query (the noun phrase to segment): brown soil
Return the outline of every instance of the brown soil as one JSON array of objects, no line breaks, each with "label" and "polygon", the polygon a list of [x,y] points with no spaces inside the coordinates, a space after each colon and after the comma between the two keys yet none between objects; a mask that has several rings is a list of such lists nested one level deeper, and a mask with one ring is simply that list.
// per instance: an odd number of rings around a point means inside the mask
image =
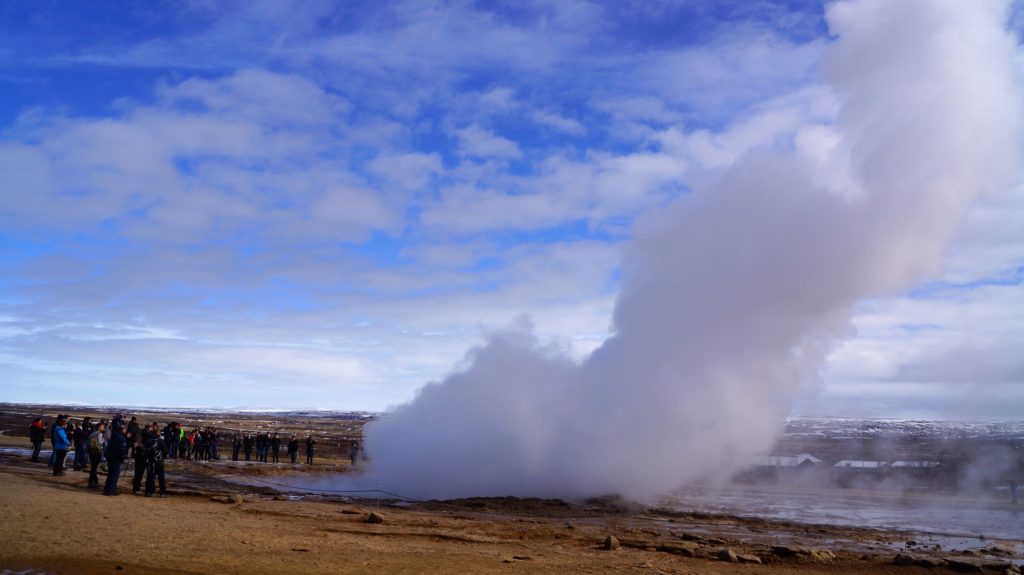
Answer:
[{"label": "brown soil", "polygon": [[[940,568],[892,565],[895,552],[877,546],[895,538],[868,531],[820,529],[730,518],[654,513],[603,500],[577,506],[559,501],[496,498],[424,503],[407,508],[376,508],[376,502],[310,498],[294,501],[246,486],[242,504],[214,502],[240,489],[217,478],[216,466],[174,461],[170,465],[172,497],[152,498],[130,495],[130,470],[119,497],[106,497],[85,488],[86,473],[68,471],[64,477],[53,477],[44,463],[32,463],[21,455],[0,455],[0,572],[83,573],[390,573],[705,573],[710,574],[897,573],[905,574],[945,572]],[[765,565],[718,562],[717,553],[724,547],[762,559]],[[837,557],[820,561],[799,551],[815,545],[832,550]],[[620,550],[604,551],[602,541],[613,533],[623,542]],[[366,522],[369,512],[377,512],[385,518],[381,525]],[[769,542],[786,543],[795,555],[771,548]]]},{"label": "brown soil", "polygon": [[[894,566],[893,559],[907,544],[907,534],[787,523],[644,508],[609,499],[573,504],[557,500],[482,498],[414,503],[308,496],[295,501],[277,494],[270,485],[298,474],[348,471],[348,441],[360,438],[365,418],[340,415],[136,413],[141,421],[183,421],[186,425],[316,434],[319,439],[315,466],[221,461],[203,462],[167,461],[170,498],[131,496],[131,468],[121,484],[122,496],[108,498],[86,488],[86,473],[68,471],[64,477],[53,477],[44,463],[31,463],[26,456],[0,452],[0,573],[301,573],[546,573],[811,574],[942,573],[975,568],[975,572],[1001,573],[1014,554],[978,548],[966,556],[947,550],[912,548],[917,565]],[[110,417],[103,409],[0,404],[0,447],[30,447],[24,431],[33,416],[70,412],[75,416]],[[719,562],[717,553],[726,548],[764,564]],[[622,542],[618,550],[603,550],[602,543],[612,533]],[[384,523],[373,524],[366,521],[370,511],[383,515]],[[243,503],[221,503],[232,495],[242,495]],[[944,559],[967,562],[950,566]]]}]

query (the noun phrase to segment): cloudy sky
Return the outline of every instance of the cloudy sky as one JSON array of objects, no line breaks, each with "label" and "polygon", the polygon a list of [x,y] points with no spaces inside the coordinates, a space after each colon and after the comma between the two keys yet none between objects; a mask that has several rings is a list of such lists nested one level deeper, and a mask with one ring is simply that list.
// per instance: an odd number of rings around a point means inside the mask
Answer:
[{"label": "cloudy sky", "polygon": [[[661,209],[754,148],[790,148],[807,126],[831,121],[838,103],[819,75],[822,53],[830,37],[818,2],[364,2],[182,0],[161,2],[4,2],[0,17],[0,401],[106,403],[166,406],[380,409],[408,400],[420,386],[464,365],[464,354],[488,331],[530,316],[537,334],[583,358],[607,337],[619,283],[619,264],[635,218]],[[1024,190],[1020,186],[984,197],[970,210],[949,252],[943,274],[906,292],[858,303],[849,336],[833,349],[817,386],[794,406],[794,414],[1024,418]],[[1007,23],[1020,36],[1021,9],[1011,5]]]}]

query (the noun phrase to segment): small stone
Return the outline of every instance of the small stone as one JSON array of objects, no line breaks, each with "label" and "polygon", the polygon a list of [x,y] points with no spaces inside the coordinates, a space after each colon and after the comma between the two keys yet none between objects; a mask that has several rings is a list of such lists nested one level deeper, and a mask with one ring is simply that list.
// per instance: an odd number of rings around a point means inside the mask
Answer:
[{"label": "small stone", "polygon": [[762,564],[763,562],[759,556],[751,554],[737,554],[737,558],[740,563],[755,564]]},{"label": "small stone", "polygon": [[211,496],[209,499],[210,501],[225,504],[229,502],[229,500],[227,496]]},{"label": "small stone", "polygon": [[372,511],[366,518],[366,522],[372,524],[380,524],[384,523],[384,518],[380,515]]},{"label": "small stone", "polygon": [[787,546],[777,545],[772,547],[773,553],[781,557],[789,558],[797,556],[801,551],[800,549]]},{"label": "small stone", "polygon": [[894,557],[893,564],[902,566],[913,565],[915,561],[915,558],[907,554],[899,553]]},{"label": "small stone", "polygon": [[620,542],[618,538],[613,535],[608,535],[605,539],[603,543],[603,549],[608,550],[616,550],[620,548]]},{"label": "small stone", "polygon": [[231,494],[228,498],[229,502],[233,504],[240,504],[244,503],[244,499],[242,495],[238,494]]},{"label": "small stone", "polygon": [[819,562],[828,562],[832,561],[836,559],[836,555],[832,552],[828,550],[814,549],[810,551],[810,556],[812,560]]},{"label": "small stone", "polygon": [[670,543],[663,543],[657,546],[655,550],[662,552],[670,553],[687,557],[695,557],[697,553],[696,552],[698,546],[694,543],[690,542],[672,542]]},{"label": "small stone", "polygon": [[946,560],[946,564],[953,570],[958,572],[977,573],[984,573],[984,569],[981,565],[970,560],[961,559],[952,557],[948,557]]},{"label": "small stone", "polygon": [[739,561],[738,557],[734,551],[728,548],[720,550],[717,555],[718,560],[725,562],[730,562],[734,563]]}]

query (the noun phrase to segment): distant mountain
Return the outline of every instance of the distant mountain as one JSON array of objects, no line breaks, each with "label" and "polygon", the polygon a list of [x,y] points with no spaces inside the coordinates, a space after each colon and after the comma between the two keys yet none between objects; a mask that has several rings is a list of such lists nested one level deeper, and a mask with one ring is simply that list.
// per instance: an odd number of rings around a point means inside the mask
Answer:
[{"label": "distant mountain", "polygon": [[1024,421],[982,421],[978,422],[911,419],[885,419],[826,417],[794,417],[786,420],[785,434],[790,437],[813,436],[832,438],[916,437],[970,438],[979,437],[1017,439],[1024,439]]}]

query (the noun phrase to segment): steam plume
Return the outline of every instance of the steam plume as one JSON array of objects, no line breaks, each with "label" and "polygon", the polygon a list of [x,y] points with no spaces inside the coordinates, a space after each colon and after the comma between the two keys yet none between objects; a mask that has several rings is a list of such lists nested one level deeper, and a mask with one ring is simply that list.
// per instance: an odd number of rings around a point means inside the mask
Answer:
[{"label": "steam plume", "polygon": [[615,492],[638,497],[666,492],[688,481],[723,472],[752,455],[769,449],[797,390],[813,378],[831,344],[848,330],[851,307],[860,299],[904,290],[939,270],[945,245],[975,195],[1007,187],[1017,177],[1022,99],[1015,74],[1016,42],[1004,29],[1006,5],[993,2],[868,0],[831,5],[826,18],[834,38],[826,49],[822,73],[841,105],[834,124],[801,129],[789,150],[756,149],[673,205],[638,222],[624,262],[624,280],[613,318],[614,335],[581,364],[571,360],[559,349],[539,344],[524,325],[490,335],[488,343],[470,352],[468,368],[423,388],[415,399],[367,428],[367,445],[374,462],[373,474],[389,488],[417,496],[445,497],[477,495],[576,496]]}]

